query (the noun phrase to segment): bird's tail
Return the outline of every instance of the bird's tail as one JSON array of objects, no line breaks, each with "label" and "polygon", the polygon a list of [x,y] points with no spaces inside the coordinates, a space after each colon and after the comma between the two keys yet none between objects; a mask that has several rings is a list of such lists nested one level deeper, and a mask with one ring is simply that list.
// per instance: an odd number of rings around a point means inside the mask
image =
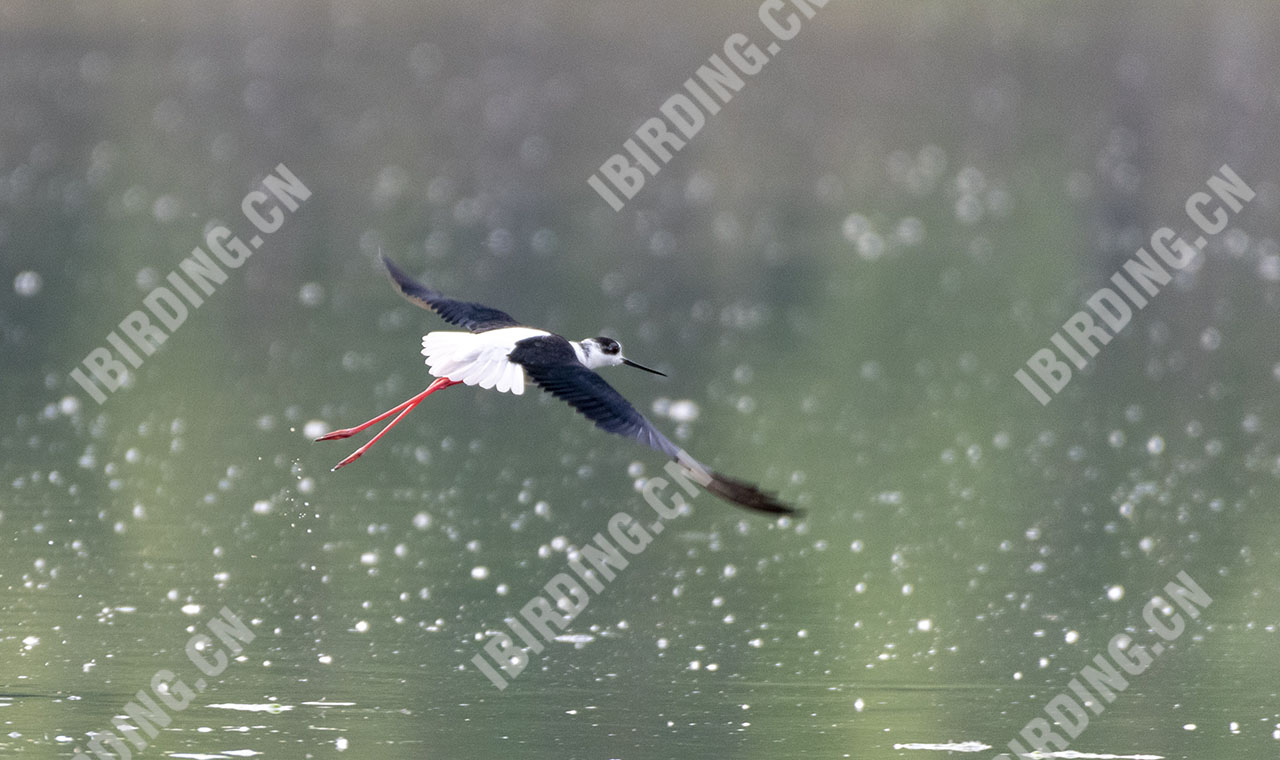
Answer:
[{"label": "bird's tail", "polygon": [[802,515],[803,511],[779,500],[776,495],[763,491],[753,484],[717,473],[707,468],[681,449],[675,457],[675,461],[685,468],[703,488],[725,500],[747,509],[777,515]]}]

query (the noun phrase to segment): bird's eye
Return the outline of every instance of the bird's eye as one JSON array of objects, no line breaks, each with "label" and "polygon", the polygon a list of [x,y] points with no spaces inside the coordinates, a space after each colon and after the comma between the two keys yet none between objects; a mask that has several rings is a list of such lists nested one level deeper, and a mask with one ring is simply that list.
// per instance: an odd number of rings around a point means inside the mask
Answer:
[{"label": "bird's eye", "polygon": [[602,352],[609,355],[614,355],[620,353],[620,344],[616,341],[609,338],[602,337],[597,339],[600,345]]}]

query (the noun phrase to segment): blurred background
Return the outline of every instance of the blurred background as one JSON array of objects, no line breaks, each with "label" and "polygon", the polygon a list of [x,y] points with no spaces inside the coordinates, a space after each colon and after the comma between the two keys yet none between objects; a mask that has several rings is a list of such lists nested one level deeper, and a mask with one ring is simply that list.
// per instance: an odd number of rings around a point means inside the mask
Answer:
[{"label": "blurred background", "polygon": [[[72,758],[164,667],[190,682],[198,674],[183,648],[224,606],[251,624],[257,638],[138,757],[677,757],[935,757],[925,746],[966,741],[1002,749],[1119,632],[1150,642],[1142,606],[1185,570],[1214,601],[1070,746],[1099,756],[1274,758],[1280,735],[1275,695],[1280,549],[1277,514],[1280,268],[1279,5],[1267,2],[830,2],[618,213],[585,182],[734,32],[767,42],[753,3],[519,1],[482,3],[4,3],[0,10],[0,575],[0,753]],[[489,304],[574,339],[606,333],[670,379],[616,369],[606,377],[658,425],[710,466],[757,481],[810,511],[805,519],[773,522],[702,495],[501,693],[468,660],[618,511],[649,515],[637,488],[663,458],[591,427],[562,405],[462,388],[432,397],[356,465],[329,473],[362,439],[313,445],[312,436],[363,421],[426,386],[418,338],[445,323],[397,297],[376,262],[380,250],[448,294]],[[1188,228],[1182,204],[1228,163],[1258,195],[1061,395],[1042,407],[1012,376],[1158,227]],[[240,200],[282,161],[313,195],[101,406],[67,376],[220,223],[248,236]]]}]

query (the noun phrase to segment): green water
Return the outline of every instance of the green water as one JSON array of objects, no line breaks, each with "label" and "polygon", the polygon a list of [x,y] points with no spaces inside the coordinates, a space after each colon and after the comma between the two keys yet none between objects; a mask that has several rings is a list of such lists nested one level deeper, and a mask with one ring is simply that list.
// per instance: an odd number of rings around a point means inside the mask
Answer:
[{"label": "green water", "polygon": [[[1116,668],[1136,651],[1108,652],[1118,634],[1159,655],[1119,676],[1069,744],[1081,757],[1272,758],[1280,745],[1279,573],[1276,315],[1280,306],[1280,154],[1275,151],[1279,7],[1266,3],[828,3],[617,213],[586,182],[736,31],[767,40],[753,4],[547,2],[483,4],[9,6],[0,25],[0,484],[0,755],[73,758],[99,736],[102,757],[877,757],[996,756],[1059,697],[1100,658]],[[376,263],[379,250],[441,289],[575,338],[607,334],[668,379],[618,367],[606,378],[694,456],[808,509],[805,519],[771,521],[701,494],[591,597],[586,608],[499,691],[472,661],[623,512],[646,526],[656,518],[639,489],[663,467],[661,456],[594,429],[561,403],[457,387],[431,397],[362,460],[334,474],[328,469],[365,439],[312,444],[315,434],[361,422],[419,391],[430,381],[417,353],[421,333],[447,326],[396,296]],[[1205,250],[1044,406],[1013,375],[1160,227],[1191,230],[1184,204],[1227,164],[1256,192]],[[218,225],[261,246],[210,291],[101,405],[69,375],[83,360],[121,326]],[[280,226],[265,234],[240,206],[281,163],[309,190],[293,212],[274,195]],[[1206,595],[1192,602],[1165,590],[1183,572]],[[1143,612],[1160,595],[1173,617]]]}]

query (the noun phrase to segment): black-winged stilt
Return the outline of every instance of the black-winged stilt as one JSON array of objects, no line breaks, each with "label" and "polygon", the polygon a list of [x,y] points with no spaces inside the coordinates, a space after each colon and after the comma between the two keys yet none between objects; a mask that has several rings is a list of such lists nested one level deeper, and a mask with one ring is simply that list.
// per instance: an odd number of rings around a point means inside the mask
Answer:
[{"label": "black-winged stilt", "polygon": [[605,366],[626,365],[657,374],[664,374],[626,359],[618,342],[605,336],[572,341],[548,331],[522,325],[505,312],[481,305],[450,299],[409,277],[385,256],[380,259],[404,297],[470,332],[438,331],[423,335],[421,352],[435,380],[423,392],[361,425],[328,433],[316,441],[345,439],[395,414],[394,419],[371,440],[335,466],[334,471],[356,460],[422,401],[437,390],[461,383],[522,395],[526,379],[574,407],[603,430],[631,438],[665,454],[691,472],[708,491],[745,508],[775,514],[792,514],[798,510],[751,484],[712,472],[667,438],[593,370]]}]

